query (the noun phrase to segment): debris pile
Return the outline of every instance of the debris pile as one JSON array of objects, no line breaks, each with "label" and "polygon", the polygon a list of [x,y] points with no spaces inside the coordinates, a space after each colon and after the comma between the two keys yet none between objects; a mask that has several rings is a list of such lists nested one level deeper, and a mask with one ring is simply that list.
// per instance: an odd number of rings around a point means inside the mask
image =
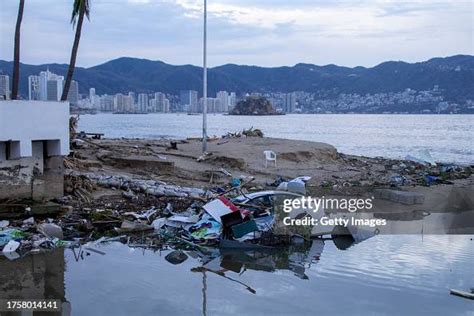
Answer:
[{"label": "debris pile", "polygon": [[264,136],[263,132],[259,129],[255,129],[252,127],[248,128],[250,129],[244,129],[240,132],[229,132],[221,137],[224,139],[227,138],[232,138],[251,137],[264,137]]},{"label": "debris pile", "polygon": [[[144,247],[168,244],[183,244],[189,247],[216,246],[227,248],[243,248],[288,245],[292,241],[286,236],[278,236],[275,232],[275,212],[273,204],[253,204],[260,199],[253,199],[244,193],[243,183],[236,184],[236,186],[219,194],[199,189],[169,185],[159,181],[137,180],[122,176],[103,176],[92,174],[80,174],[76,172],[69,175],[68,185],[73,193],[96,189],[94,185],[123,190],[122,197],[114,195],[121,200],[102,203],[94,207],[94,201],[85,199],[82,193],[75,195],[75,207],[63,207],[63,211],[54,219],[47,216],[27,217],[28,213],[18,214],[24,218],[0,221],[0,246],[4,255],[11,259],[19,258],[21,254],[59,247],[79,247],[105,237],[121,238],[126,235],[127,243]],[[309,179],[303,177],[286,182],[289,189],[292,189],[290,184]],[[151,195],[154,201],[139,199],[142,195]],[[263,191],[269,197],[275,191]],[[71,200],[65,199],[59,202],[71,204]],[[235,192],[243,194],[236,197]],[[130,198],[128,194],[135,194]]]},{"label": "debris pile", "polygon": [[24,220],[6,221],[2,221],[3,223],[2,228],[0,228],[0,249],[2,249],[2,254],[11,260],[19,258],[21,254],[40,251],[44,249],[52,249],[58,247],[69,247],[77,244],[77,242],[64,240],[64,236],[63,229],[58,225],[54,223],[52,219],[48,219],[43,221],[36,220],[33,216]]},{"label": "debris pile", "polygon": [[91,179],[86,176],[78,174],[72,173],[65,176],[64,187],[64,192],[75,197],[84,202],[91,202],[91,193],[96,189],[96,185]]},{"label": "debris pile", "polygon": [[132,199],[134,198],[136,193],[142,193],[159,197],[161,196],[189,198],[194,199],[204,199],[209,197],[211,193],[208,191],[202,189],[189,187],[184,187],[176,185],[171,185],[161,181],[149,180],[135,179],[122,175],[119,176],[115,175],[103,175],[96,173],[82,173],[75,171],[71,171],[68,176],[72,178],[78,178],[91,180],[96,184],[103,187],[116,189],[120,189],[125,191],[124,197]]}]

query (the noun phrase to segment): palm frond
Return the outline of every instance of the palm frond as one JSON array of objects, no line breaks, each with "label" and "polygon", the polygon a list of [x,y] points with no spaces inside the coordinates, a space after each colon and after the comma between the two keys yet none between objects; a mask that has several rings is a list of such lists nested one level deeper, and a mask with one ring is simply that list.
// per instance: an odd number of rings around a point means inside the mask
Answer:
[{"label": "palm frond", "polygon": [[84,8],[84,13],[88,20],[90,20],[90,4],[89,0],[74,0],[72,13],[71,20],[71,24],[72,24],[74,28],[77,21],[77,19],[81,13],[81,10],[83,6]]}]

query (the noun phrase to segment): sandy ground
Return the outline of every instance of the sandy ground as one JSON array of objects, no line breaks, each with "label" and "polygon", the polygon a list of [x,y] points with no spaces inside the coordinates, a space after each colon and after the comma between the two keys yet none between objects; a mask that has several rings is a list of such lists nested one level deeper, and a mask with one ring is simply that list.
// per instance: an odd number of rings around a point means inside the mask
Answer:
[{"label": "sandy ground", "polygon": [[[341,156],[334,147],[329,144],[305,141],[299,141],[270,138],[249,137],[245,138],[221,139],[208,142],[208,152],[212,153],[200,162],[196,159],[202,155],[202,146],[200,142],[191,140],[184,143],[178,143],[177,150],[169,149],[169,141],[161,140],[116,140],[92,140],[85,143],[83,147],[75,150],[76,164],[79,169],[115,174],[120,173],[152,178],[189,186],[204,186],[226,184],[230,182],[230,177],[219,171],[222,167],[234,177],[249,176],[255,177],[254,184],[263,186],[274,181],[277,176],[289,178],[305,175],[312,177],[311,184],[318,185],[323,181],[340,182],[338,179],[362,181],[372,173],[385,168],[377,162],[368,160],[359,161],[367,166],[357,167],[349,156]],[[275,167],[270,161],[267,168],[265,165],[264,150],[273,150],[277,155],[277,162]],[[129,164],[118,164],[118,158],[131,160]],[[144,163],[140,164],[135,158],[141,159]],[[171,163],[172,167],[166,166]]]},{"label": "sandy ground", "polygon": [[[124,174],[134,178],[160,180],[172,184],[205,188],[228,185],[232,177],[255,177],[252,183],[257,189],[272,188],[268,185],[279,176],[289,179],[299,176],[312,176],[307,186],[310,194],[357,194],[371,191],[376,188],[393,186],[392,178],[401,175],[407,180],[401,187],[405,190],[433,190],[422,186],[426,174],[440,176],[439,166],[429,167],[410,162],[398,160],[345,155],[337,152],[336,148],[328,144],[316,142],[270,138],[248,137],[243,138],[216,139],[208,142],[208,155],[203,162],[197,160],[202,154],[202,146],[199,140],[177,141],[177,149],[170,149],[170,140],[120,139],[88,140],[80,143],[80,147],[74,150],[74,169],[86,172],[97,172],[105,174]],[[448,189],[453,185],[472,188],[472,178],[470,168],[460,171],[444,174],[442,184],[434,185],[440,190],[444,187]],[[276,168],[271,162],[266,168],[263,150],[273,150],[277,155]],[[231,177],[222,173],[221,168],[233,175]]]}]

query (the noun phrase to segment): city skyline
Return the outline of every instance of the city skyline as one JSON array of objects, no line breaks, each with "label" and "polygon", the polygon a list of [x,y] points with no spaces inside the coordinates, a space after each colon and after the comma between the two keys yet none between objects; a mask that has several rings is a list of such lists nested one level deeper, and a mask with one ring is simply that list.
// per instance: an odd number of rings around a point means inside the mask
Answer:
[{"label": "city skyline", "polygon": [[[470,1],[439,1],[428,4],[421,1],[360,1],[356,2],[336,1],[294,1],[291,6],[282,1],[253,1],[251,5],[243,1],[231,0],[217,0],[209,2],[209,64],[213,66],[230,63],[266,66],[293,65],[300,62],[320,65],[335,64],[346,66],[373,66],[387,60],[420,61],[436,56],[444,56],[460,54],[473,54],[472,17],[473,9]],[[127,56],[166,61],[173,64],[201,65],[201,2],[191,0],[167,1],[136,0],[122,1],[118,7],[115,2],[97,0],[93,2],[90,22],[84,23],[84,32],[78,57],[78,67],[90,67],[121,56]],[[54,62],[67,63],[74,32],[69,23],[70,2],[50,4],[47,12],[40,9],[47,1],[31,0],[26,4],[22,32],[22,49],[21,62],[39,64]],[[0,13],[1,20],[0,59],[12,60],[13,30],[17,7],[15,2],[2,2]],[[155,23],[143,23],[143,21],[159,21]]]}]

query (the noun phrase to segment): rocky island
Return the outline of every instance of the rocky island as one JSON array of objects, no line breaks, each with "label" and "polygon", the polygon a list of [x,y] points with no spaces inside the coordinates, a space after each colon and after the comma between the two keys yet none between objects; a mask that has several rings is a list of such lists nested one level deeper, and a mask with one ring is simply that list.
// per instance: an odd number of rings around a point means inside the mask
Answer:
[{"label": "rocky island", "polygon": [[267,98],[258,96],[249,96],[244,99],[238,102],[232,111],[229,112],[230,115],[278,115],[282,113],[276,112],[271,103]]}]

